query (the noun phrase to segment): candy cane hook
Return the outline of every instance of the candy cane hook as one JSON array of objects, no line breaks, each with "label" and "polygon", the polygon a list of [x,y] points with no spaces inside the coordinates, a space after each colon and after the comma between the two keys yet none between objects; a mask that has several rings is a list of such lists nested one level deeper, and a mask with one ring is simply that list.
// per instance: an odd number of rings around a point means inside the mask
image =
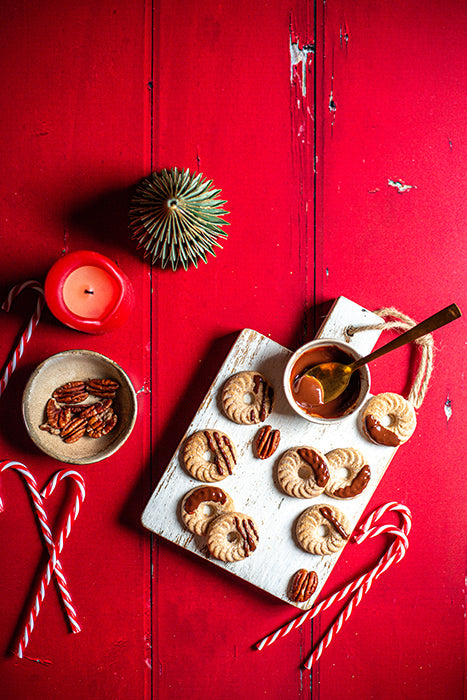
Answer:
[{"label": "candy cane hook", "polygon": [[[405,506],[394,502],[390,502],[377,509],[357,528],[356,532],[352,537],[352,541],[359,543],[370,537],[375,537],[381,534],[395,535],[395,539],[374,568],[366,574],[353,581],[345,587],[298,617],[266,637],[256,644],[256,648],[260,650],[272,644],[278,639],[285,636],[294,629],[298,628],[307,620],[313,618],[336,602],[340,601],[349,594],[355,594],[327,634],[306,662],[305,667],[309,669],[331,642],[334,637],[376,579],[393,564],[399,562],[405,554],[409,543],[408,538],[412,523],[411,511]],[[401,529],[391,525],[379,526],[375,525],[387,511],[396,511],[404,522]]]},{"label": "candy cane hook", "polygon": [[14,349],[0,379],[0,397],[5,390],[11,376],[15,369],[20,358],[22,357],[25,347],[30,340],[33,331],[39,321],[45,302],[44,291],[39,282],[32,280],[14,286],[10,291],[6,299],[0,308],[6,312],[10,311],[13,300],[25,289],[30,288],[36,291],[39,294],[35,310],[22,334],[18,343]]}]

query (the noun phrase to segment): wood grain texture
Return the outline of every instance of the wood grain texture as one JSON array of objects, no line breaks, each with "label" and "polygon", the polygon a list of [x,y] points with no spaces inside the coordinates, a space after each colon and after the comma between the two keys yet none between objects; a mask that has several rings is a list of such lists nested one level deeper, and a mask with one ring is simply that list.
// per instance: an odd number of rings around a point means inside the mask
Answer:
[{"label": "wood grain texture", "polygon": [[[317,299],[319,303],[342,293],[372,309],[394,305],[418,321],[455,301],[466,314],[465,276],[467,256],[465,242],[466,203],[462,193],[465,176],[466,143],[462,115],[466,102],[465,90],[458,89],[466,72],[466,7],[454,0],[443,6],[436,2],[410,3],[396,1],[391,3],[349,2],[318,3],[318,24],[322,33],[317,60],[317,202]],[[373,696],[386,700],[399,695],[408,698],[462,697],[464,631],[459,614],[462,603],[466,509],[461,493],[463,450],[459,441],[465,438],[462,414],[465,393],[461,386],[465,363],[465,320],[460,320],[435,333],[435,365],[428,393],[418,413],[417,429],[409,442],[404,445],[380,486],[375,505],[396,498],[411,507],[414,521],[407,558],[380,582],[336,640],[333,652],[322,659],[313,679],[313,694],[326,699],[335,695],[335,661],[339,659],[339,694],[342,699]],[[407,395],[417,358],[408,347],[372,363],[372,391],[391,390]],[[323,634],[333,617],[325,613],[315,624],[315,635]],[[336,588],[343,578],[335,571],[328,584]],[[394,333],[384,332],[380,343],[390,340]]]},{"label": "wood grain texture", "polygon": [[[1,476],[0,487],[6,510],[0,515],[0,669],[2,698],[144,697],[150,682],[147,607],[149,603],[149,543],[141,537],[140,518],[148,482],[150,394],[144,389],[149,378],[149,327],[150,281],[147,269],[137,257],[127,231],[128,192],[146,168],[149,146],[147,126],[150,22],[143,3],[115,2],[91,3],[81,0],[71,6],[52,0],[41,2],[7,2],[1,4],[2,45],[0,49],[1,154],[3,174],[0,184],[1,299],[12,284],[29,279],[44,280],[49,268],[65,252],[83,249],[97,250],[115,261],[130,277],[139,303],[125,327],[98,338],[69,330],[45,312],[0,402],[0,447],[2,459],[22,460],[31,470],[41,487],[62,464],[38,451],[28,437],[21,416],[21,396],[28,377],[39,363],[57,352],[73,349],[93,349],[116,361],[130,376],[138,397],[138,418],[131,440],[109,459],[80,469],[86,483],[86,498],[61,559],[83,632],[70,635],[54,585],[50,586],[26,652],[27,659],[20,661],[8,653],[25,615],[36,576],[42,568],[44,553],[31,507],[19,478],[11,472]],[[1,312],[0,354],[5,360],[12,342],[35,303],[27,294],[6,314]],[[46,505],[54,531],[67,486],[59,487]]]}]

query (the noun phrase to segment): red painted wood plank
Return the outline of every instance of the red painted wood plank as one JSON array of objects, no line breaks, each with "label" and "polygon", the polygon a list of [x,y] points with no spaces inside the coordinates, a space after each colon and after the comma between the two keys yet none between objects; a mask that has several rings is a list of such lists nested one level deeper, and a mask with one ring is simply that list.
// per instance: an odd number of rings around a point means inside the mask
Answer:
[{"label": "red painted wood plank", "polygon": [[[303,337],[309,290],[313,284],[313,240],[310,229],[313,182],[312,149],[312,114],[302,114],[313,107],[313,89],[304,100],[290,56],[291,45],[300,33],[300,47],[313,39],[313,18],[283,2],[269,4],[196,2],[196,11],[187,16],[183,2],[161,3],[158,19],[160,68],[156,83],[155,168],[176,166],[204,172],[228,201],[229,236],[215,259],[187,272],[153,271],[155,293],[154,340],[154,385],[157,391],[153,419],[156,478],[162,473],[241,328],[251,327],[286,345],[297,345]],[[205,696],[249,698],[268,693],[276,697],[310,697],[309,676],[299,669],[303,650],[309,646],[309,628],[305,628],[288,643],[260,654],[251,648],[258,639],[293,614],[293,608],[279,604],[262,593],[191,558],[189,554],[156,539],[154,591],[154,675],[160,697]],[[312,53],[307,66],[307,79],[313,87]],[[310,180],[302,187],[304,171]]]},{"label": "red painted wood plank", "polygon": [[[466,152],[462,114],[465,110],[465,93],[458,91],[465,71],[465,5],[453,1],[442,7],[435,3],[399,3],[383,4],[339,2],[319,7],[324,38],[319,57],[318,144],[318,277],[317,297],[323,301],[343,293],[370,309],[391,305],[420,320],[455,300],[465,312],[465,200],[463,196]],[[463,604],[465,500],[459,485],[465,431],[461,425],[464,319],[435,334],[435,367],[428,395],[418,413],[418,429],[408,444],[399,451],[374,498],[374,506],[395,498],[412,508],[414,521],[407,558],[379,581],[324,656],[315,674],[313,691],[321,697],[336,697],[336,667],[339,671],[338,692],[340,697],[416,698],[461,697],[463,680]],[[415,363],[409,352],[401,350],[392,363],[383,358],[372,365],[373,390],[406,391],[410,365]],[[348,576],[365,560],[363,552],[348,561]],[[330,615],[320,618],[315,630],[323,633],[332,619]],[[334,585],[347,578],[344,570],[337,572]]]},{"label": "red painted wood plank", "polygon": [[[139,303],[126,327],[107,336],[88,336],[64,328],[46,311],[1,401],[0,455],[27,463],[41,484],[62,465],[40,454],[25,435],[20,412],[21,394],[30,372],[40,361],[56,352],[77,347],[94,349],[113,358],[128,371],[138,392],[140,414],[131,440],[115,455],[102,463],[80,468],[88,488],[81,512],[63,552],[62,561],[83,630],[78,636],[68,632],[53,584],[48,592],[26,653],[39,663],[6,655],[41,558],[41,544],[24,489],[14,474],[2,474],[0,487],[6,506],[0,518],[1,605],[0,616],[0,670],[3,697],[142,697],[150,694],[150,649],[146,616],[149,604],[148,545],[138,522],[149,487],[147,477],[149,442],[149,395],[144,389],[149,379],[149,275],[127,234],[128,190],[148,168],[150,147],[145,125],[149,125],[150,16],[143,3],[110,2],[65,4],[49,0],[42,2],[4,2],[0,10],[4,41],[0,50],[1,154],[3,170],[0,192],[2,260],[0,264],[3,297],[11,284],[31,278],[43,279],[51,264],[65,251],[90,247],[116,260],[132,279]],[[1,356],[5,357],[32,299],[20,299],[8,316],[2,312]],[[54,513],[64,491],[60,490],[49,505]]]}]

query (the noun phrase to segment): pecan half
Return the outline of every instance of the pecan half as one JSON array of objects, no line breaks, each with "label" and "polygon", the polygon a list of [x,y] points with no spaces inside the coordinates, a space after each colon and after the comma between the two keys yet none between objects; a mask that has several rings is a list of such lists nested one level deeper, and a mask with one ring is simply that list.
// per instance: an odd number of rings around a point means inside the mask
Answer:
[{"label": "pecan half", "polygon": [[71,420],[72,416],[71,408],[68,406],[61,408],[60,413],[58,420],[58,427],[61,429],[65,428]]},{"label": "pecan half", "polygon": [[83,381],[71,381],[59,387],[53,392],[52,397],[60,403],[69,404],[73,404],[82,402],[88,397],[88,393],[85,388],[85,385]]},{"label": "pecan half", "polygon": [[304,569],[301,569],[297,571],[292,580],[290,588],[290,599],[296,602],[304,602],[310,599],[318,584],[318,577],[315,571],[308,571]]},{"label": "pecan half", "polygon": [[108,434],[115,426],[118,419],[116,414],[111,410],[103,414],[94,416],[89,419],[86,431],[89,437],[94,438],[98,438]]},{"label": "pecan half", "polygon": [[264,425],[258,432],[255,441],[256,454],[259,459],[266,459],[273,455],[279,446],[280,440],[280,432],[278,429],[274,429],[269,425]]},{"label": "pecan half", "polygon": [[60,406],[55,399],[52,398],[47,401],[46,407],[46,415],[48,424],[51,428],[55,429],[59,427],[59,421],[61,410]]},{"label": "pecan half", "polygon": [[63,439],[65,443],[73,443],[80,439],[86,432],[87,420],[82,418],[79,416],[70,421],[70,422],[66,427],[61,430],[60,434]]},{"label": "pecan half", "polygon": [[47,424],[50,428],[49,432],[58,434],[62,428],[66,426],[71,419],[71,409],[69,406],[61,407],[54,398],[48,400],[46,407],[46,411],[47,423],[40,428],[47,431]]},{"label": "pecan half", "polygon": [[105,378],[104,379],[96,378],[94,379],[91,379],[86,382],[86,390],[91,394],[100,398],[114,398],[118,389],[121,387],[118,382],[111,379]]},{"label": "pecan half", "polygon": [[83,408],[79,415],[82,418],[90,419],[91,418],[99,415],[109,410],[112,404],[112,399],[105,399],[105,400],[93,403],[88,405]]}]

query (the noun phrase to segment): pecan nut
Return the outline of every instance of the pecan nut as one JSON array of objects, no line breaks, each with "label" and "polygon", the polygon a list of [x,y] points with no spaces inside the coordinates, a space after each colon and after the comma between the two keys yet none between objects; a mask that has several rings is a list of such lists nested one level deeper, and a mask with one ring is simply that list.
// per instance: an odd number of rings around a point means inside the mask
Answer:
[{"label": "pecan nut", "polygon": [[111,410],[106,413],[89,418],[86,430],[89,437],[94,438],[98,438],[108,434],[115,426],[118,419],[116,414]]},{"label": "pecan nut", "polygon": [[46,407],[46,411],[47,423],[40,429],[47,430],[50,428],[49,432],[56,431],[59,433],[61,429],[65,427],[71,419],[71,409],[69,406],[61,407],[54,398],[48,400]]},{"label": "pecan nut", "polygon": [[69,422],[67,426],[61,430],[60,434],[65,443],[73,443],[79,440],[85,434],[87,425],[87,420],[78,416]]},{"label": "pecan nut", "polygon": [[48,400],[46,407],[46,411],[47,423],[50,427],[54,429],[58,428],[61,408],[54,398]]},{"label": "pecan nut", "polygon": [[301,569],[297,571],[292,580],[290,588],[290,599],[296,602],[304,602],[310,599],[316,588],[318,583],[318,577],[315,571],[308,571],[304,569]]},{"label": "pecan nut", "polygon": [[280,432],[278,429],[274,429],[269,425],[264,425],[258,432],[255,441],[256,454],[259,459],[266,459],[272,456],[278,448],[280,441]]},{"label": "pecan nut", "polygon": [[[38,427],[42,430],[47,431],[52,434],[60,435],[65,443],[75,443],[86,434],[95,438],[108,434],[117,424],[118,418],[113,409],[113,400],[120,386],[118,382],[111,379],[96,378],[83,381],[70,381],[55,389],[45,408],[46,422]],[[83,403],[90,395],[97,396],[100,400],[90,403]]]},{"label": "pecan nut", "polygon": [[52,397],[60,403],[69,404],[74,404],[82,402],[88,398],[88,393],[85,388],[85,383],[82,381],[71,381],[59,387],[53,392]]},{"label": "pecan nut", "polygon": [[58,427],[61,429],[65,428],[71,420],[72,414],[71,410],[69,406],[66,406],[61,408],[60,413],[58,420]]},{"label": "pecan nut", "polygon": [[112,399],[104,399],[106,400],[96,402],[88,405],[84,407],[79,414],[81,418],[89,419],[99,415],[109,410],[112,404]]},{"label": "pecan nut", "polygon": [[85,387],[87,391],[94,396],[101,398],[114,398],[120,386],[118,382],[114,380],[106,378],[102,379],[98,378],[87,380]]}]

